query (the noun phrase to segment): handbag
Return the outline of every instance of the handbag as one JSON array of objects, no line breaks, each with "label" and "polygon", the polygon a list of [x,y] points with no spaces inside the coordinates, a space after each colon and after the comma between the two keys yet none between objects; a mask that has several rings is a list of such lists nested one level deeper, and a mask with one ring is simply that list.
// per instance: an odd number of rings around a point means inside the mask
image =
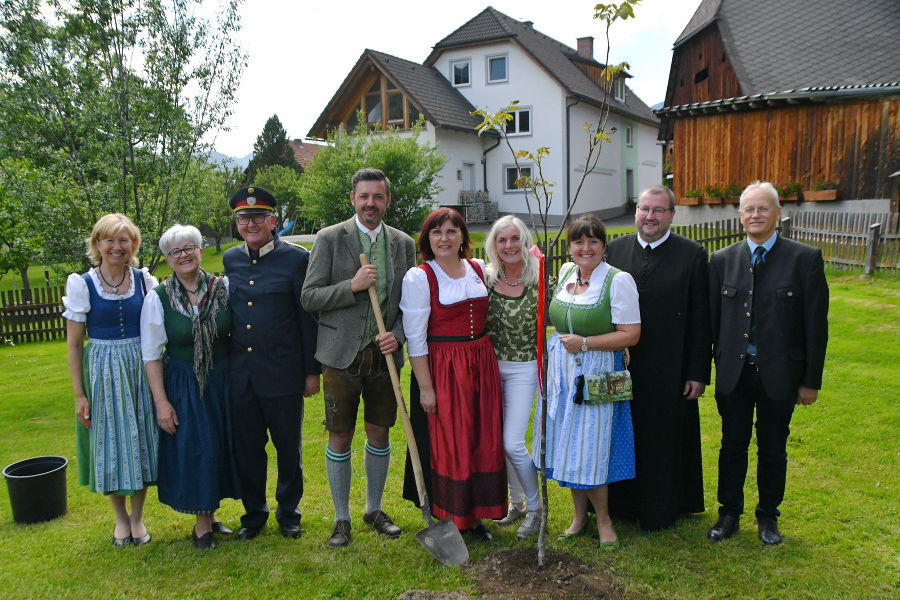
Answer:
[{"label": "handbag", "polygon": [[629,370],[622,370],[584,376],[584,385],[586,393],[582,396],[585,405],[606,404],[616,402],[631,401],[633,397],[631,376]]}]

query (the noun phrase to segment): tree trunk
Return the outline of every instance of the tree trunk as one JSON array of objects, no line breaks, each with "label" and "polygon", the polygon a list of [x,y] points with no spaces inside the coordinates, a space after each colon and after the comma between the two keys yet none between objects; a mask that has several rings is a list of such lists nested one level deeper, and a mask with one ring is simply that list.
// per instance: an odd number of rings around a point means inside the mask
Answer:
[{"label": "tree trunk", "polygon": [[23,300],[27,302],[31,302],[32,298],[31,287],[28,274],[28,264],[19,269],[20,276],[22,280],[23,288]]}]

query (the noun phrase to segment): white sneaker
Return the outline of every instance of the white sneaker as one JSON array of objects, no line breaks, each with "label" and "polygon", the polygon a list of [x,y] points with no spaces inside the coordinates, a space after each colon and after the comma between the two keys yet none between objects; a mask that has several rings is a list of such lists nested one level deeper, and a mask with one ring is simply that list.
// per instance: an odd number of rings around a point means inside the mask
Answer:
[{"label": "white sneaker", "polygon": [[537,534],[540,528],[541,514],[539,511],[528,511],[525,516],[524,521],[517,531],[516,537],[519,539],[527,539]]},{"label": "white sneaker", "polygon": [[515,504],[509,503],[507,515],[503,518],[495,522],[501,526],[509,526],[522,519],[526,516],[526,511]]}]

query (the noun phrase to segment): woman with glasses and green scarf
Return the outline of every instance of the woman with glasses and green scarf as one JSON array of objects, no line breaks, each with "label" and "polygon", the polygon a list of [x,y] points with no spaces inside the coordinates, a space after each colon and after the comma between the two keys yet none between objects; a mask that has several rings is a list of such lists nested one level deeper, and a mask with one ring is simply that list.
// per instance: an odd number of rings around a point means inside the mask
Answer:
[{"label": "woman with glasses and green scarf", "polygon": [[158,491],[160,501],[179,512],[197,515],[192,538],[197,549],[209,549],[215,546],[214,533],[231,534],[231,530],[216,519],[214,514],[223,498],[240,498],[239,487],[232,449],[230,411],[228,400],[227,346],[232,324],[228,303],[227,278],[212,275],[200,268],[203,254],[201,233],[193,226],[174,225],[161,236],[159,246],[173,274],[148,295],[141,314],[142,355],[156,410],[156,418],[160,429]]}]

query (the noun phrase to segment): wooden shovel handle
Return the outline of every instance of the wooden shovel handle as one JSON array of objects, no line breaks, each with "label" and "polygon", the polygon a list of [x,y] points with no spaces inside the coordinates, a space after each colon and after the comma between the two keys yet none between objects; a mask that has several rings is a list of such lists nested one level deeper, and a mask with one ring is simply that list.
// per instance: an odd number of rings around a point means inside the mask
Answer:
[{"label": "wooden shovel handle", "polygon": [[[425,507],[427,501],[421,462],[414,434],[406,406],[395,361],[392,355],[385,357],[391,380],[398,408],[403,424],[419,497],[420,505]],[[376,288],[373,284],[368,290],[371,304],[380,335],[387,332],[384,322]],[[366,254],[360,254],[360,265],[366,265],[370,264]]]}]

